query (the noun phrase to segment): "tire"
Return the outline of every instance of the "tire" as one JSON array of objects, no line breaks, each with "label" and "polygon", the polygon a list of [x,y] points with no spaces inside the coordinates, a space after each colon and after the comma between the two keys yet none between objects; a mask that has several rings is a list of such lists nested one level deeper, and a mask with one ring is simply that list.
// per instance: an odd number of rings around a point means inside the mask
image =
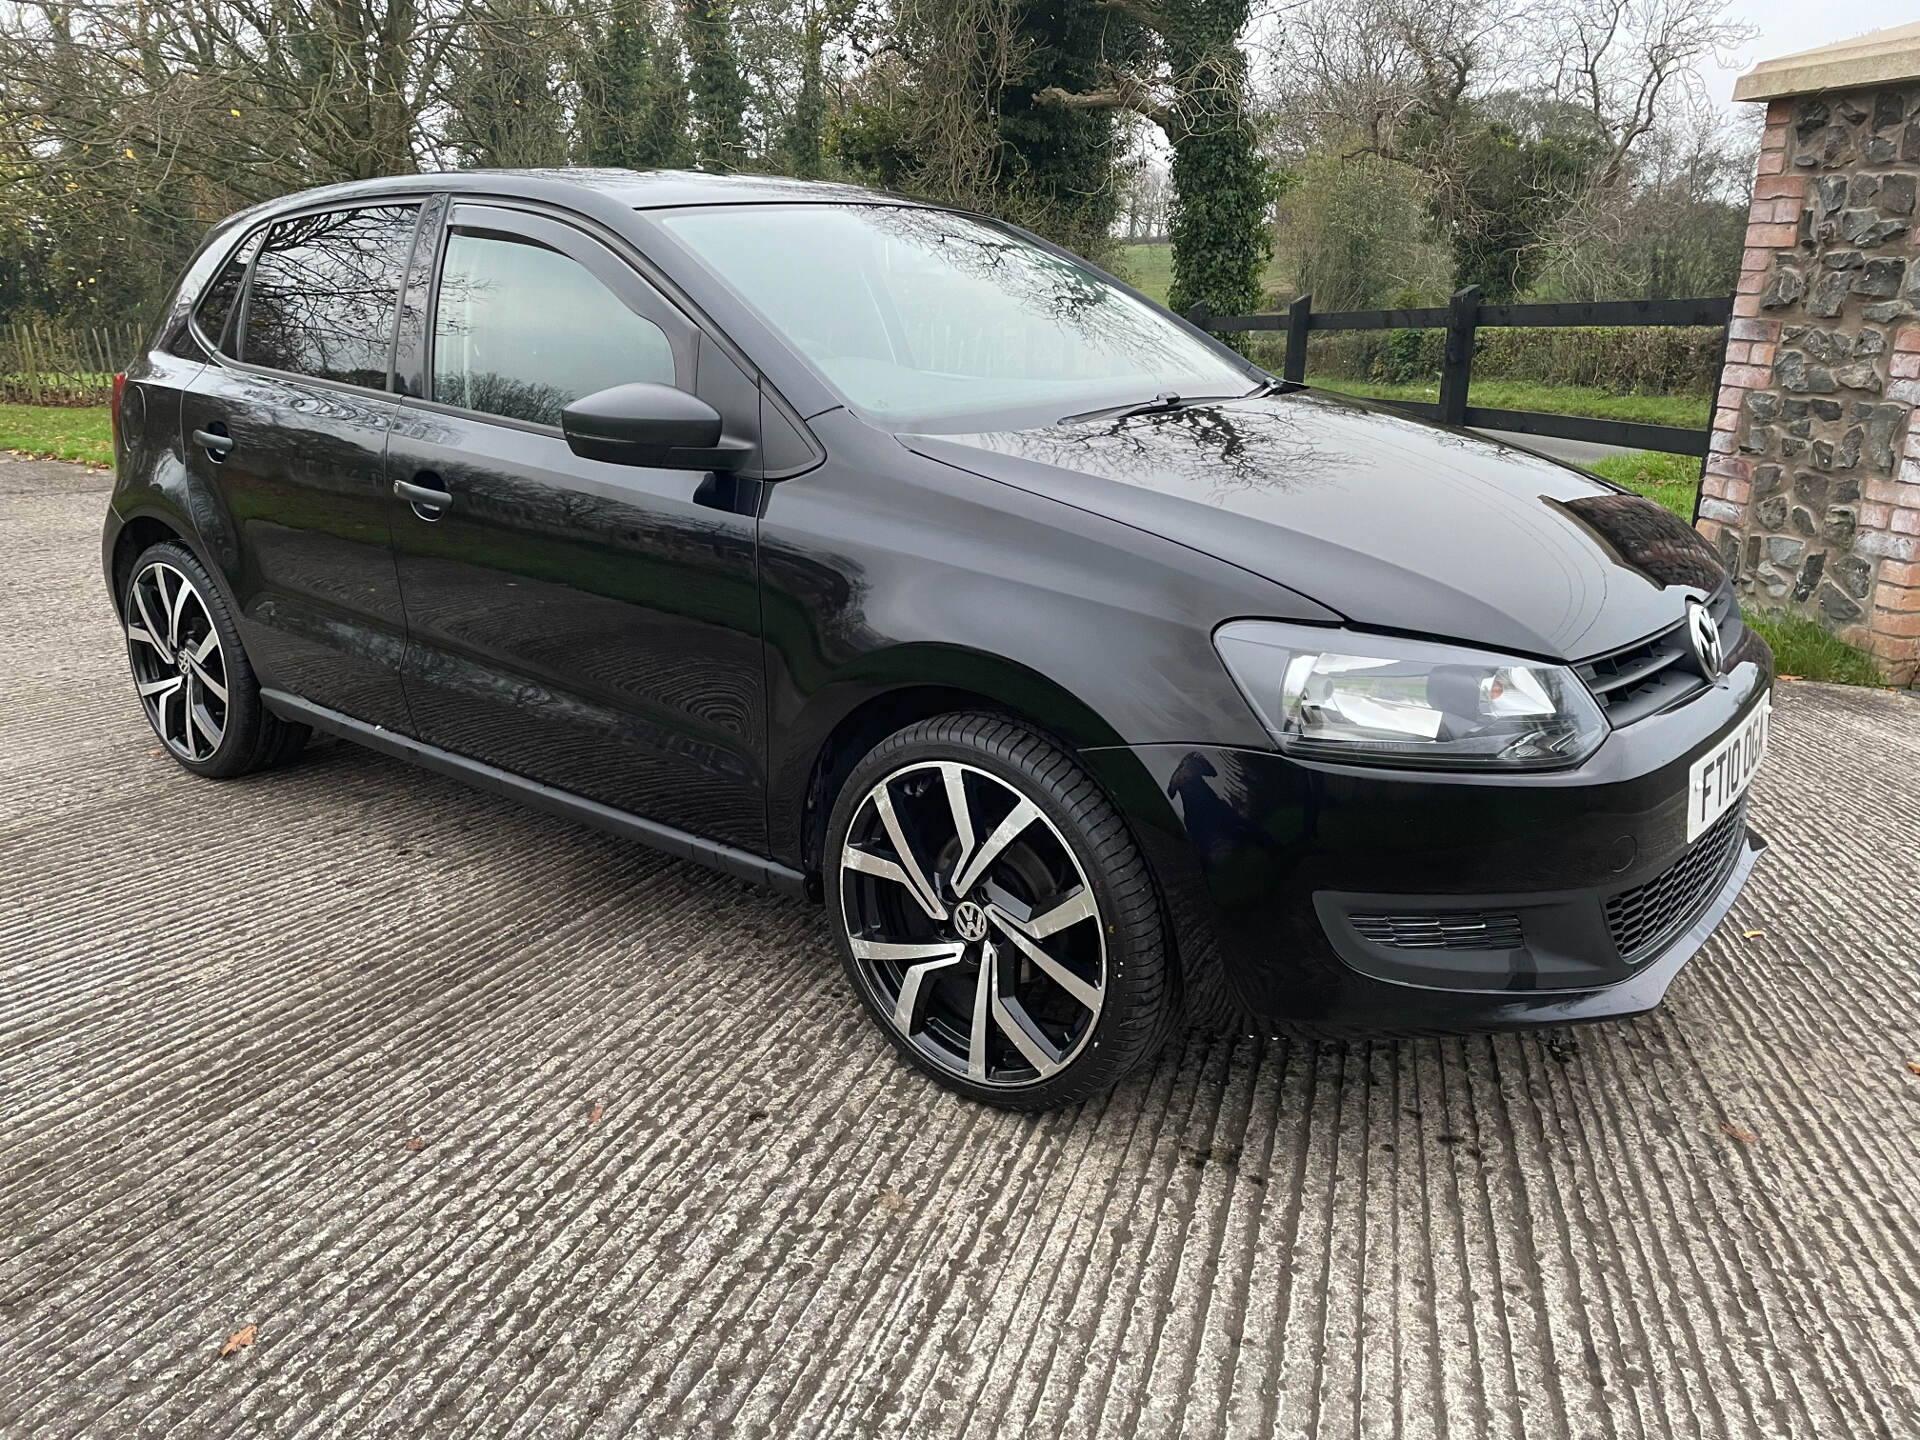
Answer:
[{"label": "tire", "polygon": [[310,733],[308,727],[281,720],[266,710],[223,592],[190,550],[176,540],[151,545],[134,560],[121,601],[131,670],[143,711],[166,750],[183,768],[209,779],[231,778],[288,761],[302,748]]},{"label": "tire", "polygon": [[847,976],[876,1023],[907,1061],[956,1092],[998,1107],[1029,1111],[1058,1108],[1097,1096],[1154,1058],[1179,1012],[1176,972],[1162,905],[1146,863],[1117,809],[1067,752],[1023,724],[988,713],[957,713],[919,722],[885,739],[859,763],[840,792],[828,828],[823,864],[827,905]]}]

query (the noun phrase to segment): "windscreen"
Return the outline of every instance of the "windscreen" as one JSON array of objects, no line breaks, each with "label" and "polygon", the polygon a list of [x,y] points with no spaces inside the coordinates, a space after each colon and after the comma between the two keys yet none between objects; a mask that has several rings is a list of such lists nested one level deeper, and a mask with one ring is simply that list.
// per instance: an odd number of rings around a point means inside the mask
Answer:
[{"label": "windscreen", "polygon": [[856,408],[904,428],[925,424],[947,429],[962,418],[1048,406],[1063,415],[1175,394],[1187,399],[1244,395],[1255,377],[1157,309],[1133,297],[1084,265],[1035,245],[1012,231],[956,214],[914,207],[827,205],[731,206],[681,211],[661,217],[666,227],[795,345]]}]

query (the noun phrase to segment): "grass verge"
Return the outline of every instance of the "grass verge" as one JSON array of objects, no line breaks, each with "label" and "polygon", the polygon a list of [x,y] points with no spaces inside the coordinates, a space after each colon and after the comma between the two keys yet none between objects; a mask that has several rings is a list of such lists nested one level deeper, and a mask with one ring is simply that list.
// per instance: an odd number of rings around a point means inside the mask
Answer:
[{"label": "grass verge", "polygon": [[[1709,404],[1705,396],[1617,394],[1598,388],[1538,385],[1520,381],[1490,380],[1476,382],[1470,387],[1469,404],[1488,408],[1532,411],[1703,429],[1709,422]],[[1310,386],[1366,398],[1437,402],[1438,384],[1388,384],[1334,377],[1308,376]]]},{"label": "grass verge", "polygon": [[1774,652],[1777,674],[1804,680],[1863,686],[1880,686],[1887,683],[1872,656],[1838,638],[1810,619],[1786,614],[1745,611],[1744,618],[1767,642]]},{"label": "grass verge", "polygon": [[1600,476],[1652,499],[1691,524],[1696,493],[1700,482],[1702,465],[1698,458],[1642,451],[1606,458],[1588,467]]},{"label": "grass verge", "polygon": [[108,407],[52,407],[0,403],[0,449],[40,457],[105,466],[112,464],[111,418]]}]

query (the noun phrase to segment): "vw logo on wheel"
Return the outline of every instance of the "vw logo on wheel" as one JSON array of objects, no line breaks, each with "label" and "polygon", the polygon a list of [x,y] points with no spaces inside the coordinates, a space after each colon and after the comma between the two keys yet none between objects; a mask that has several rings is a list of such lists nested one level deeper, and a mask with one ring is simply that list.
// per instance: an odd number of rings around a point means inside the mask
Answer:
[{"label": "vw logo on wheel", "polygon": [[1687,622],[1690,642],[1704,674],[1711,679],[1719,674],[1723,659],[1722,641],[1718,625],[1710,611],[1701,602],[1690,600],[1688,604]]},{"label": "vw logo on wheel", "polygon": [[986,912],[978,903],[968,900],[960,903],[953,912],[953,920],[957,933],[962,940],[971,943],[982,940],[986,936],[988,924]]}]

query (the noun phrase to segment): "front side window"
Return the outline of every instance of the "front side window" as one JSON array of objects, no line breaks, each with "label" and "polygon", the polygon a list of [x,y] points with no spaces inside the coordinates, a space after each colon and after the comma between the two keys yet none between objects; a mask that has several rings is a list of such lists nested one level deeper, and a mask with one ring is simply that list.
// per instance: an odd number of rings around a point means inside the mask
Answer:
[{"label": "front side window", "polygon": [[1255,375],[1157,310],[1072,259],[1043,249],[1010,230],[952,213],[916,207],[827,204],[695,208],[662,217],[665,225],[794,345],[855,405],[885,421],[950,429],[997,411],[1034,409],[1053,417],[1172,394],[1191,399],[1243,395]]},{"label": "front side window", "polygon": [[514,419],[558,426],[564,406],[582,396],[620,384],[641,381],[671,385],[676,381],[671,346],[661,327],[635,313],[579,262],[536,243],[456,231],[449,237],[438,292],[434,330],[432,399],[441,403]]},{"label": "front side window", "polygon": [[381,206],[292,218],[272,226],[254,269],[246,310],[242,358],[250,363],[309,376],[382,389],[386,387],[398,295],[410,251],[417,206]]}]

